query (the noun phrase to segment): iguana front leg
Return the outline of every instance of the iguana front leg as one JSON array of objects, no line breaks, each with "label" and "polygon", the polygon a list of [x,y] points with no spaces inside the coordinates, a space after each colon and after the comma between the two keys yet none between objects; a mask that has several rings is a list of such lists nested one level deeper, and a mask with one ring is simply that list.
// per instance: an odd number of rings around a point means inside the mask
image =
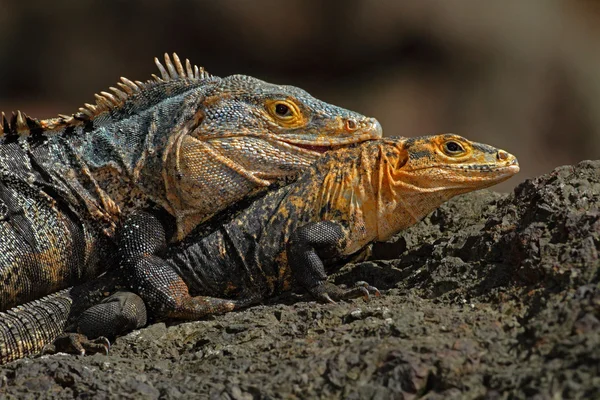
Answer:
[{"label": "iguana front leg", "polygon": [[237,300],[225,299],[207,296],[190,296],[187,285],[171,266],[164,261],[160,256],[166,248],[166,241],[164,228],[157,218],[150,214],[143,212],[136,212],[129,216],[123,225],[117,238],[121,260],[120,267],[123,272],[128,278],[130,288],[142,297],[150,313],[154,319],[179,319],[194,320],[213,314],[223,313],[244,307],[252,303],[253,299],[243,300]]},{"label": "iguana front leg", "polygon": [[379,290],[363,281],[357,282],[354,287],[347,289],[328,282],[324,266],[323,259],[331,258],[341,255],[341,251],[345,246],[347,235],[343,227],[338,223],[331,221],[320,221],[307,224],[299,228],[291,235],[287,245],[287,258],[294,277],[309,293],[319,300],[333,303],[337,300],[361,297],[368,299],[371,293],[380,296]]}]

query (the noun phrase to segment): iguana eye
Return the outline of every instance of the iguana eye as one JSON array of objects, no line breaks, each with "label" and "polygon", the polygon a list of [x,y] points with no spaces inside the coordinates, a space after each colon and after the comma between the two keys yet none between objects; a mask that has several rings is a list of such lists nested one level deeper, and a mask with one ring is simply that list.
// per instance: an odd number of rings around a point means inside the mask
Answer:
[{"label": "iguana eye", "polygon": [[271,103],[270,102],[269,106],[271,113],[275,116],[280,119],[286,120],[295,117],[296,112],[296,108],[290,102],[286,101],[275,101]]},{"label": "iguana eye", "polygon": [[449,155],[457,155],[464,152],[465,151],[462,146],[458,143],[454,141],[449,141],[444,144],[444,148],[445,152]]},{"label": "iguana eye", "polygon": [[291,114],[289,107],[285,104],[281,103],[277,103],[279,104],[276,104],[275,109],[276,114],[280,116],[286,116]]},{"label": "iguana eye", "polygon": [[285,127],[292,128],[301,126],[306,122],[298,106],[292,100],[266,100],[266,106],[267,110],[275,122]]}]

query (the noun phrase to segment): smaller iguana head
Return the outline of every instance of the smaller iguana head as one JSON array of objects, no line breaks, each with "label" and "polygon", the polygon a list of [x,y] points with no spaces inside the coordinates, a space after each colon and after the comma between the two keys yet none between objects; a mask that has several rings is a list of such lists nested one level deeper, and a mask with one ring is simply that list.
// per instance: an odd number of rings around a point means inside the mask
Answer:
[{"label": "smaller iguana head", "polygon": [[374,240],[384,240],[419,221],[429,213],[454,196],[494,185],[509,178],[519,171],[517,159],[507,152],[488,145],[472,142],[453,133],[413,138],[388,138],[363,144],[354,148],[340,151],[338,157],[331,157],[321,168],[323,177],[335,175],[335,178],[326,178],[318,198],[326,199],[327,204],[320,207],[328,213],[320,217],[327,219],[336,219],[336,214],[351,222],[351,226],[357,227],[353,233],[352,249],[348,249],[348,255]]},{"label": "smaller iguana head", "polygon": [[[451,133],[417,138],[394,140],[386,144],[380,160],[380,184],[377,201],[378,207],[378,239],[383,240],[420,220],[443,203],[457,195],[489,187],[508,179],[519,171],[519,165],[516,157],[503,150],[491,146],[470,141],[460,136]],[[386,159],[394,163],[386,164]]]},{"label": "smaller iguana head", "polygon": [[402,182],[411,183],[422,191],[430,191],[446,193],[451,196],[462,193],[491,186],[501,182],[509,178],[519,171],[519,166],[516,157],[503,150],[484,144],[472,142],[458,135],[452,134],[435,135],[401,140],[402,148],[397,150],[398,154],[403,154],[404,163],[398,170],[402,175]]}]

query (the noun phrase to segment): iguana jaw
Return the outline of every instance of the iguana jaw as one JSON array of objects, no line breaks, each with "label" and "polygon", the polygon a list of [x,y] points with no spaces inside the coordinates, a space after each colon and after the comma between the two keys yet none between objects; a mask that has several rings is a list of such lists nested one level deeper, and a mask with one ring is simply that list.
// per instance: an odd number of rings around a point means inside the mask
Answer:
[{"label": "iguana jaw", "polygon": [[511,160],[508,165],[501,165],[487,164],[463,166],[441,166],[438,168],[448,170],[450,175],[458,175],[459,177],[458,181],[466,187],[473,187],[477,189],[488,187],[500,183],[518,173],[520,169],[517,159],[510,154]]},{"label": "iguana jaw", "polygon": [[358,143],[361,143],[368,140],[381,139],[381,131],[373,131],[375,132],[344,138],[330,139],[328,144],[315,144],[315,141],[305,140],[307,141],[294,141],[279,139],[279,141],[298,148],[301,150],[311,153],[317,153],[314,155],[320,155],[328,151],[335,150],[339,148]]},{"label": "iguana jaw", "polygon": [[306,145],[293,145],[301,149],[316,153],[322,154],[326,152],[334,149],[334,147],[330,146],[307,145]]}]

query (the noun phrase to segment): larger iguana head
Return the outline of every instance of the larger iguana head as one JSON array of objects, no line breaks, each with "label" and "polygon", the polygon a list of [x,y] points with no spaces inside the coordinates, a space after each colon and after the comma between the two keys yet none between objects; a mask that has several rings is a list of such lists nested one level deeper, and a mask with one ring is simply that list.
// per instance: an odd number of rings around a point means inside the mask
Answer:
[{"label": "larger iguana head", "polygon": [[196,102],[195,115],[182,119],[182,129],[170,139],[169,150],[164,163],[163,176],[166,187],[167,206],[178,219],[178,237],[182,238],[191,229],[214,214],[245,197],[261,190],[278,181],[293,180],[326,151],[372,139],[381,138],[382,130],[377,120],[316,99],[305,91],[296,87],[271,84],[249,76],[234,75],[223,78],[213,78],[201,91],[201,97]]}]

